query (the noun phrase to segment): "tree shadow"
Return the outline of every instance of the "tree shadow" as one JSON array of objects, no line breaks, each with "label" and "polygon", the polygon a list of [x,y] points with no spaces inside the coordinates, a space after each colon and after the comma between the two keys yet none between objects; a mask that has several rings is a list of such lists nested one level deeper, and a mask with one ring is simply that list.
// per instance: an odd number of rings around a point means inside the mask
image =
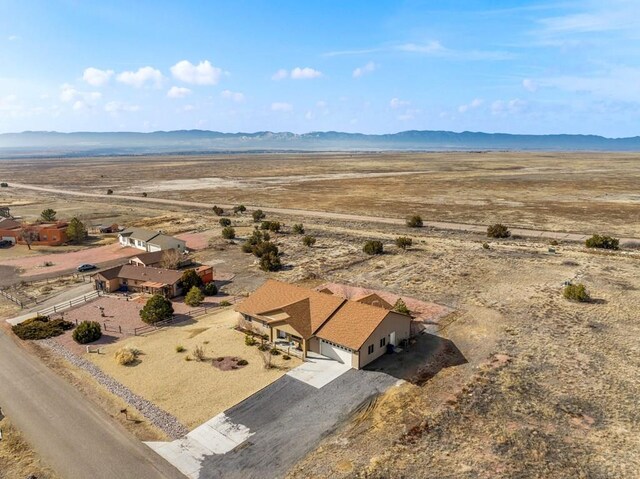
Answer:
[{"label": "tree shadow", "polygon": [[369,364],[364,369],[381,372],[417,385],[423,385],[443,369],[464,364],[468,362],[462,353],[452,341],[429,333],[422,333],[410,341],[409,346],[399,353],[386,354]]}]

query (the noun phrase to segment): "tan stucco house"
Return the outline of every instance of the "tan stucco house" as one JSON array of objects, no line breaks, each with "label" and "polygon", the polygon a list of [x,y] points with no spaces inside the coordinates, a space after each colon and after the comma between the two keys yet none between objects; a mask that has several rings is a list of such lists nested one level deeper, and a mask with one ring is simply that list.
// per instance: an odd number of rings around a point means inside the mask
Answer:
[{"label": "tan stucco house", "polygon": [[[270,341],[288,340],[301,350],[303,357],[310,351],[329,357],[358,369],[363,367],[387,352],[390,345],[396,346],[403,340],[409,338],[411,317],[374,304],[384,304],[376,298],[365,297],[360,300],[347,300],[341,297],[274,280],[269,280],[235,308],[254,330],[267,335]],[[384,301],[385,307],[390,305]]]}]

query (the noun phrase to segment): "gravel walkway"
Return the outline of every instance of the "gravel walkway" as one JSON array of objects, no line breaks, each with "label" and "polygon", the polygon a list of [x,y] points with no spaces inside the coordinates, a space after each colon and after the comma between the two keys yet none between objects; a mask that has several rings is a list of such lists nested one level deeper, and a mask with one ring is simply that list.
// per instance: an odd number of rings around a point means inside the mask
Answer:
[{"label": "gravel walkway", "polygon": [[86,371],[109,391],[119,397],[142,413],[144,417],[157,427],[166,433],[171,439],[177,439],[187,434],[190,431],[172,415],[161,409],[152,403],[134,393],[123,385],[104,373],[101,369],[89,361],[78,356],[56,342],[50,339],[38,341],[38,343],[46,347],[76,366]]}]

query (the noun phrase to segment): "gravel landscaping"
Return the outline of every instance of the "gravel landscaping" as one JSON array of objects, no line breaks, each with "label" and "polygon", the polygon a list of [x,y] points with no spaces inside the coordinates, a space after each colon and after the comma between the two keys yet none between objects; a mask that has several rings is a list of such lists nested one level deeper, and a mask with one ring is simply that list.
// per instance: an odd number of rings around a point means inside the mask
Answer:
[{"label": "gravel landscaping", "polygon": [[161,409],[152,403],[134,393],[126,387],[106,374],[94,364],[80,357],[70,351],[53,340],[48,339],[37,342],[46,347],[76,366],[86,371],[110,392],[121,398],[127,403],[135,408],[154,425],[167,434],[170,438],[177,439],[187,434],[190,431],[172,415]]}]

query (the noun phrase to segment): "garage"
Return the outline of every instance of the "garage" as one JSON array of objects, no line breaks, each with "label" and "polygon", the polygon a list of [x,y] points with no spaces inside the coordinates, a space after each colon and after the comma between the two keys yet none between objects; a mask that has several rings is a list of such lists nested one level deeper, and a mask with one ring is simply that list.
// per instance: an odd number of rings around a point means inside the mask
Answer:
[{"label": "garage", "polygon": [[329,342],[320,339],[320,354],[348,365],[352,365],[352,352],[347,349]]}]

